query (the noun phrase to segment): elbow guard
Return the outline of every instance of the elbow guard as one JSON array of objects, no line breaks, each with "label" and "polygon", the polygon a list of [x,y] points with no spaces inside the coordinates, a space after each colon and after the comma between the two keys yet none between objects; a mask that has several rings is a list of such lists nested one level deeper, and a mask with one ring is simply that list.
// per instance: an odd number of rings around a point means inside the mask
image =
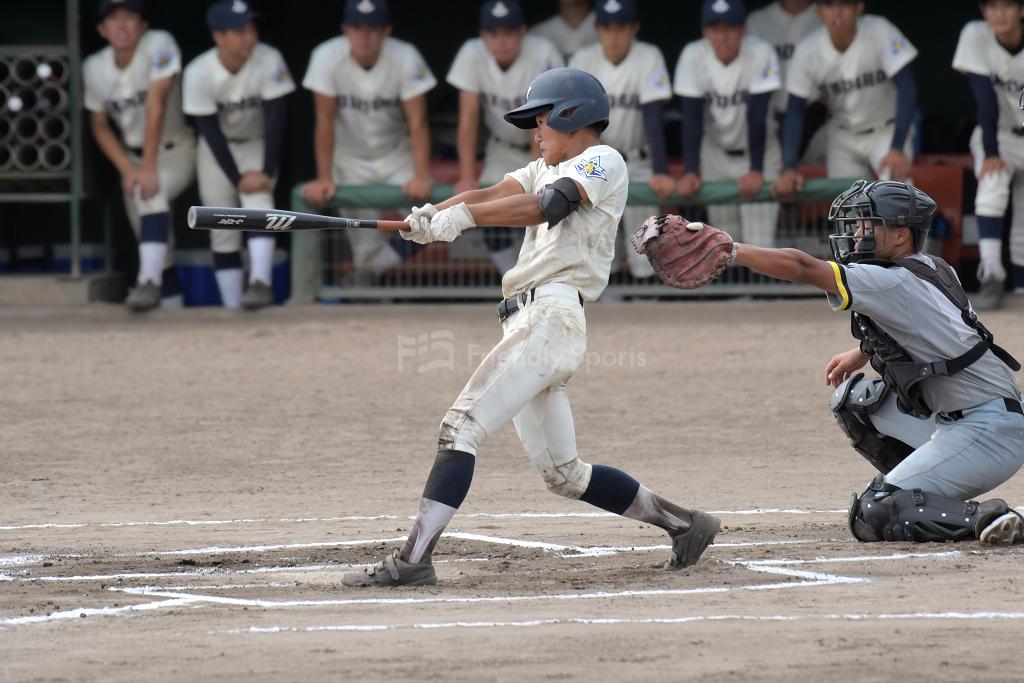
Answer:
[{"label": "elbow guard", "polygon": [[575,182],[569,178],[561,177],[545,187],[539,202],[539,207],[544,215],[550,228],[556,225],[570,214],[578,209],[580,201],[579,189]]}]

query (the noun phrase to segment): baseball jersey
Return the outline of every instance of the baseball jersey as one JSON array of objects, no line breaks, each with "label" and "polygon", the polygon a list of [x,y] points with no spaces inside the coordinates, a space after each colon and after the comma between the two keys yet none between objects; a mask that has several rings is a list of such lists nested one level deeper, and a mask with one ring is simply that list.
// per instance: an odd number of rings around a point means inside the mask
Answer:
[{"label": "baseball jersey", "polygon": [[587,201],[553,228],[544,223],[527,227],[517,263],[502,279],[503,294],[506,298],[546,283],[559,282],[574,286],[587,301],[595,301],[607,285],[615,248],[615,239],[628,194],[628,174],[622,155],[603,143],[588,148],[579,155],[554,166],[549,166],[540,157],[525,167],[506,175],[519,183],[526,193],[540,193],[549,184],[564,176],[580,183],[587,196]]},{"label": "baseball jersey", "polygon": [[197,56],[186,68],[183,77],[183,91],[184,113],[194,116],[206,116],[216,114],[224,136],[231,141],[244,141],[262,138],[264,134],[263,101],[276,99],[295,90],[295,85],[279,50],[259,42],[239,72],[233,73],[225,68],[218,57],[216,47]]},{"label": "baseball jersey", "polygon": [[561,55],[549,40],[537,36],[527,35],[523,40],[519,55],[514,63],[503,71],[480,38],[467,40],[460,49],[447,75],[447,81],[455,88],[480,95],[482,120],[492,136],[512,146],[529,147],[532,136],[532,131],[520,129],[506,122],[503,117],[505,113],[525,103],[527,90],[535,77],[544,71],[564,65]]},{"label": "baseball jersey", "polygon": [[[788,65],[793,56],[797,44],[805,37],[821,25],[814,3],[795,15],[786,12],[777,1],[751,13],[746,20],[747,32],[775,47],[783,83],[785,81]],[[784,112],[787,107],[785,90],[780,88],[772,97],[772,110],[778,112]]]},{"label": "baseball jersey", "polygon": [[[879,265],[854,263],[847,265],[832,263],[840,293],[827,295],[830,306],[835,310],[851,310],[867,316],[909,353],[916,362],[931,362],[958,357],[976,345],[980,338],[963,320],[960,311],[939,289],[902,267],[887,268]],[[948,412],[969,408],[999,397],[1020,398],[1020,388],[1008,367],[991,352],[987,352],[976,362],[952,376],[925,379],[920,385],[927,405],[937,412]],[[916,253],[914,257],[934,268],[936,264],[926,255]]]},{"label": "baseball jersey", "polygon": [[674,79],[674,91],[681,96],[704,99],[704,135],[726,150],[746,149],[748,145],[747,118],[747,101],[750,95],[777,91],[781,86],[780,70],[774,48],[754,36],[744,36],[738,56],[728,65],[722,63],[707,40],[702,39],[688,44],[684,49],[677,64]]},{"label": "baseball jersey", "polygon": [[850,46],[842,54],[835,49],[826,27],[820,27],[798,44],[787,73],[786,88],[788,93],[810,100],[826,97],[831,115],[838,126],[855,131],[886,123],[895,117],[897,91],[889,79],[918,56],[917,50],[891,22],[881,16],[863,15],[858,19],[856,35]]},{"label": "baseball jersey", "polygon": [[564,21],[560,15],[556,15],[532,27],[528,33],[545,38],[555,45],[566,59],[584,47],[598,42],[598,36],[595,29],[595,14],[592,10],[577,27],[573,27]]},{"label": "baseball jersey", "polygon": [[1018,106],[1020,93],[1024,85],[1024,52],[1012,54],[999,44],[990,25],[984,20],[968,22],[961,32],[953,60],[953,68],[967,74],[976,74],[990,78],[997,96],[999,107],[998,127],[1002,130],[1016,130],[1020,125],[1021,115]]},{"label": "baseball jersey", "polygon": [[342,35],[324,42],[314,49],[303,83],[305,88],[337,100],[337,116],[335,128],[334,159],[349,157],[372,159],[409,146],[409,136],[402,103],[427,92],[436,85],[436,80],[417,49],[409,43],[389,37],[383,42],[378,60],[370,69],[365,69],[352,58],[348,39]]},{"label": "baseball jersey", "polygon": [[602,134],[602,142],[621,151],[630,152],[646,148],[643,121],[642,106],[655,101],[672,99],[672,90],[665,62],[661,52],[655,45],[635,40],[626,56],[617,66],[607,59],[600,44],[584,47],[570,59],[569,66],[581,69],[593,75],[600,81],[607,91],[610,105],[609,126]]},{"label": "baseball jersey", "polygon": [[[125,145],[130,148],[142,148],[145,137],[145,103],[150,83],[171,77],[181,72],[181,53],[176,41],[168,32],[154,29],[145,32],[140,39],[130,63],[122,69],[116,65],[113,48],[108,46],[88,57],[83,64],[84,100],[86,109],[93,112],[105,112],[120,131]],[[176,81],[167,98],[161,138],[163,142],[174,140],[187,133],[181,106],[180,86]]]}]

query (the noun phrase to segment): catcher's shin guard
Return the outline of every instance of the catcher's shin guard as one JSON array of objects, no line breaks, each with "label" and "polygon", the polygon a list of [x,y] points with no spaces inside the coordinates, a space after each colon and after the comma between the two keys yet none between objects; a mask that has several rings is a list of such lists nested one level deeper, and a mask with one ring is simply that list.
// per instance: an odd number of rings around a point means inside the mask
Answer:
[{"label": "catcher's shin guard", "polygon": [[896,438],[880,433],[873,425],[870,415],[879,408],[887,393],[887,389],[882,379],[864,380],[864,373],[858,373],[841,384],[832,394],[830,406],[841,429],[848,437],[853,448],[872,464],[881,474],[887,474],[913,452],[914,448]]},{"label": "catcher's shin guard", "polygon": [[880,474],[871,483],[862,495],[853,494],[848,514],[849,527],[854,537],[863,542],[890,541],[935,542],[970,540],[978,538],[979,528],[1009,509],[1004,500],[996,499],[982,503],[975,501],[962,501],[918,489],[904,490],[886,483]]}]

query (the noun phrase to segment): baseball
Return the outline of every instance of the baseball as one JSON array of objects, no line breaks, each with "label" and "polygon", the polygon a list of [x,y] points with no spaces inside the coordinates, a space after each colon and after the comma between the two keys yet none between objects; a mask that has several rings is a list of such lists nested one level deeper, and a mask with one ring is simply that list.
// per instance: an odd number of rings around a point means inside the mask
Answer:
[{"label": "baseball", "polygon": [[690,230],[698,231],[704,228],[704,224],[701,222],[690,222],[685,226]]},{"label": "baseball", "polygon": [[52,75],[53,71],[51,66],[47,62],[43,62],[38,65],[36,72],[37,76],[41,79],[48,79]]},{"label": "baseball", "polygon": [[11,111],[16,112],[20,111],[23,107],[23,100],[18,96],[16,95],[11,97],[8,101],[8,107]]}]

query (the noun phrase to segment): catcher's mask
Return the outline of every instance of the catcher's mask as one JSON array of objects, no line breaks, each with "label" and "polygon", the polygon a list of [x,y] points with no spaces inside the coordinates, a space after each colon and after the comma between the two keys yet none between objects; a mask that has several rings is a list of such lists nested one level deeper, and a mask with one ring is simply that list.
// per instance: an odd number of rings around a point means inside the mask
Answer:
[{"label": "catcher's mask", "polygon": [[835,230],[829,237],[831,249],[836,262],[845,264],[874,257],[877,248],[876,229],[907,227],[912,230],[915,250],[922,251],[937,206],[933,199],[925,193],[902,182],[857,180],[852,186],[833,201],[828,218]]}]

